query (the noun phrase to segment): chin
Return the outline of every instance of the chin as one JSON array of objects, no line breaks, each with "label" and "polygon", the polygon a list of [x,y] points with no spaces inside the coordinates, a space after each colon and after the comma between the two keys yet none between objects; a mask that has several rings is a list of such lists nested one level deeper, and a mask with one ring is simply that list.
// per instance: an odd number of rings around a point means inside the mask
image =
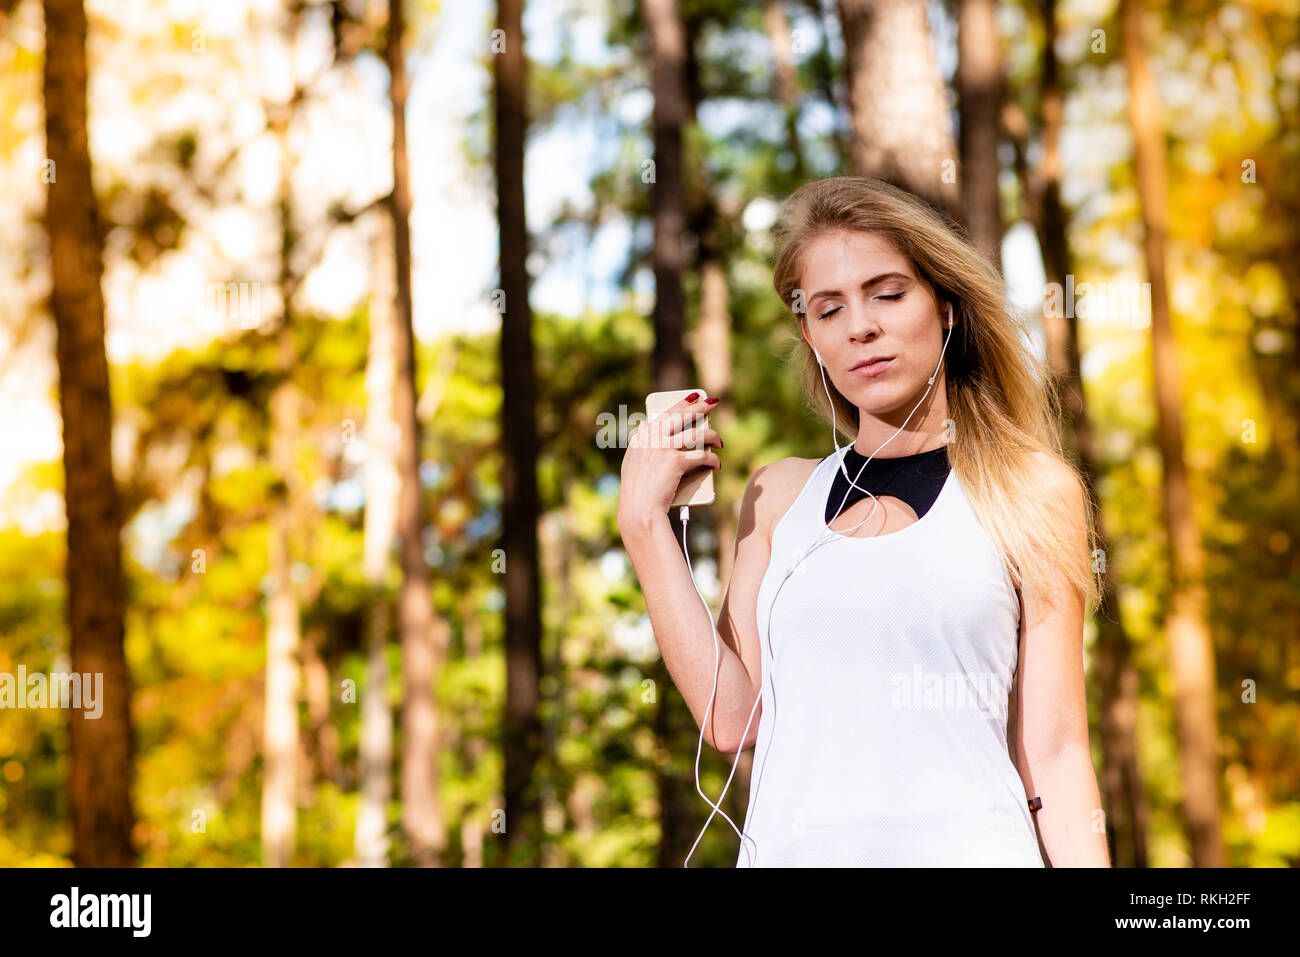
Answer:
[{"label": "chin", "polygon": [[896,411],[905,404],[904,400],[898,400],[891,397],[883,397],[872,395],[868,401],[860,401],[854,402],[859,411],[877,417],[885,416]]},{"label": "chin", "polygon": [[870,379],[857,381],[857,387],[853,392],[844,394],[852,399],[861,410],[877,416],[886,415],[901,409],[905,412],[911,411],[927,388],[924,378],[917,384],[908,384],[901,386],[898,382],[878,383]]},{"label": "chin", "polygon": [[[863,378],[852,376],[849,389],[859,395],[871,397],[871,405],[878,407],[905,401],[907,396],[915,394],[910,385],[903,386],[896,380],[883,380],[879,378]],[[924,389],[924,380],[920,388]]]}]

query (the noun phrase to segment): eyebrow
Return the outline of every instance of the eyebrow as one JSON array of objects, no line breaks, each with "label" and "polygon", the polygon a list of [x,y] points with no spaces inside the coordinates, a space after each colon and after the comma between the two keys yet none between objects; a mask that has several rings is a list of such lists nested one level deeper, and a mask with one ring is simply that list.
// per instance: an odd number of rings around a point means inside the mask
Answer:
[{"label": "eyebrow", "polygon": [[[887,272],[879,274],[867,280],[861,284],[860,288],[865,290],[879,283],[892,278],[897,278],[911,281],[911,277],[896,271]],[[808,299],[809,303],[821,297],[834,296],[842,295],[841,291],[837,290],[823,290],[815,293]]]}]

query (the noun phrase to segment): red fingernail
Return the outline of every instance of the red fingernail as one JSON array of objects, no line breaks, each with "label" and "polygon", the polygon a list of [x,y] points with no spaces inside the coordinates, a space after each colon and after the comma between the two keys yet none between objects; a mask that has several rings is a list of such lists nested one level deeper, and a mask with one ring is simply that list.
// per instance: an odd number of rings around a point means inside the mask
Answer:
[{"label": "red fingernail", "polygon": [[713,405],[719,401],[719,397],[710,397],[705,400],[706,404]]},{"label": "red fingernail", "polygon": [[699,397],[699,392],[694,392],[687,396],[686,401],[688,402],[692,402],[696,401]]}]

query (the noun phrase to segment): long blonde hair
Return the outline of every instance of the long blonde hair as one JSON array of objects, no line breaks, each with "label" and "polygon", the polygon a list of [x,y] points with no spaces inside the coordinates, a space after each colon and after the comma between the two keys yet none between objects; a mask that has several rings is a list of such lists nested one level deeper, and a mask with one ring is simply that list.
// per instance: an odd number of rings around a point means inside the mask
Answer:
[{"label": "long blonde hair", "polygon": [[[1063,451],[1059,415],[1062,404],[1060,390],[1046,363],[1037,358],[1022,335],[1023,324],[1006,298],[1005,283],[997,270],[960,232],[923,201],[882,181],[863,177],[837,177],[807,183],[788,198],[777,221],[773,286],[803,331],[807,326],[803,292],[798,289],[807,243],[827,231],[872,232],[888,241],[942,301],[952,302],[955,321],[942,369],[955,440],[948,445],[948,457],[980,522],[1008,561],[1013,586],[1036,585],[1050,605],[1053,592],[1064,583],[1082,592],[1088,617],[1098,608],[1101,586],[1093,570],[1098,541],[1094,504],[1077,465]],[[835,407],[833,418],[813,350],[802,335],[793,335],[791,357],[803,353],[800,386],[808,405],[827,422],[839,423],[852,442],[857,436],[860,410],[827,380]],[[1076,487],[1063,490],[1034,454],[1044,453],[1066,467]],[[1066,491],[1081,492],[1084,503],[1083,528]]]}]

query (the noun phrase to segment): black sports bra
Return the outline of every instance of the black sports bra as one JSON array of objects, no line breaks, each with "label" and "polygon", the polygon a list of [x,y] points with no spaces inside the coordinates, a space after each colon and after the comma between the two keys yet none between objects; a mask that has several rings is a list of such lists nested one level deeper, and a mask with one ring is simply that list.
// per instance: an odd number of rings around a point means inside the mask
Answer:
[{"label": "black sports bra", "polygon": [[[877,496],[886,494],[900,499],[911,507],[919,519],[931,508],[943,487],[950,470],[946,445],[932,450],[894,458],[875,457],[862,469],[866,458],[851,445],[845,450],[842,469],[836,464],[835,476],[825,509],[827,525],[841,512],[866,497],[866,490]],[[850,486],[845,470],[861,489]]]}]

